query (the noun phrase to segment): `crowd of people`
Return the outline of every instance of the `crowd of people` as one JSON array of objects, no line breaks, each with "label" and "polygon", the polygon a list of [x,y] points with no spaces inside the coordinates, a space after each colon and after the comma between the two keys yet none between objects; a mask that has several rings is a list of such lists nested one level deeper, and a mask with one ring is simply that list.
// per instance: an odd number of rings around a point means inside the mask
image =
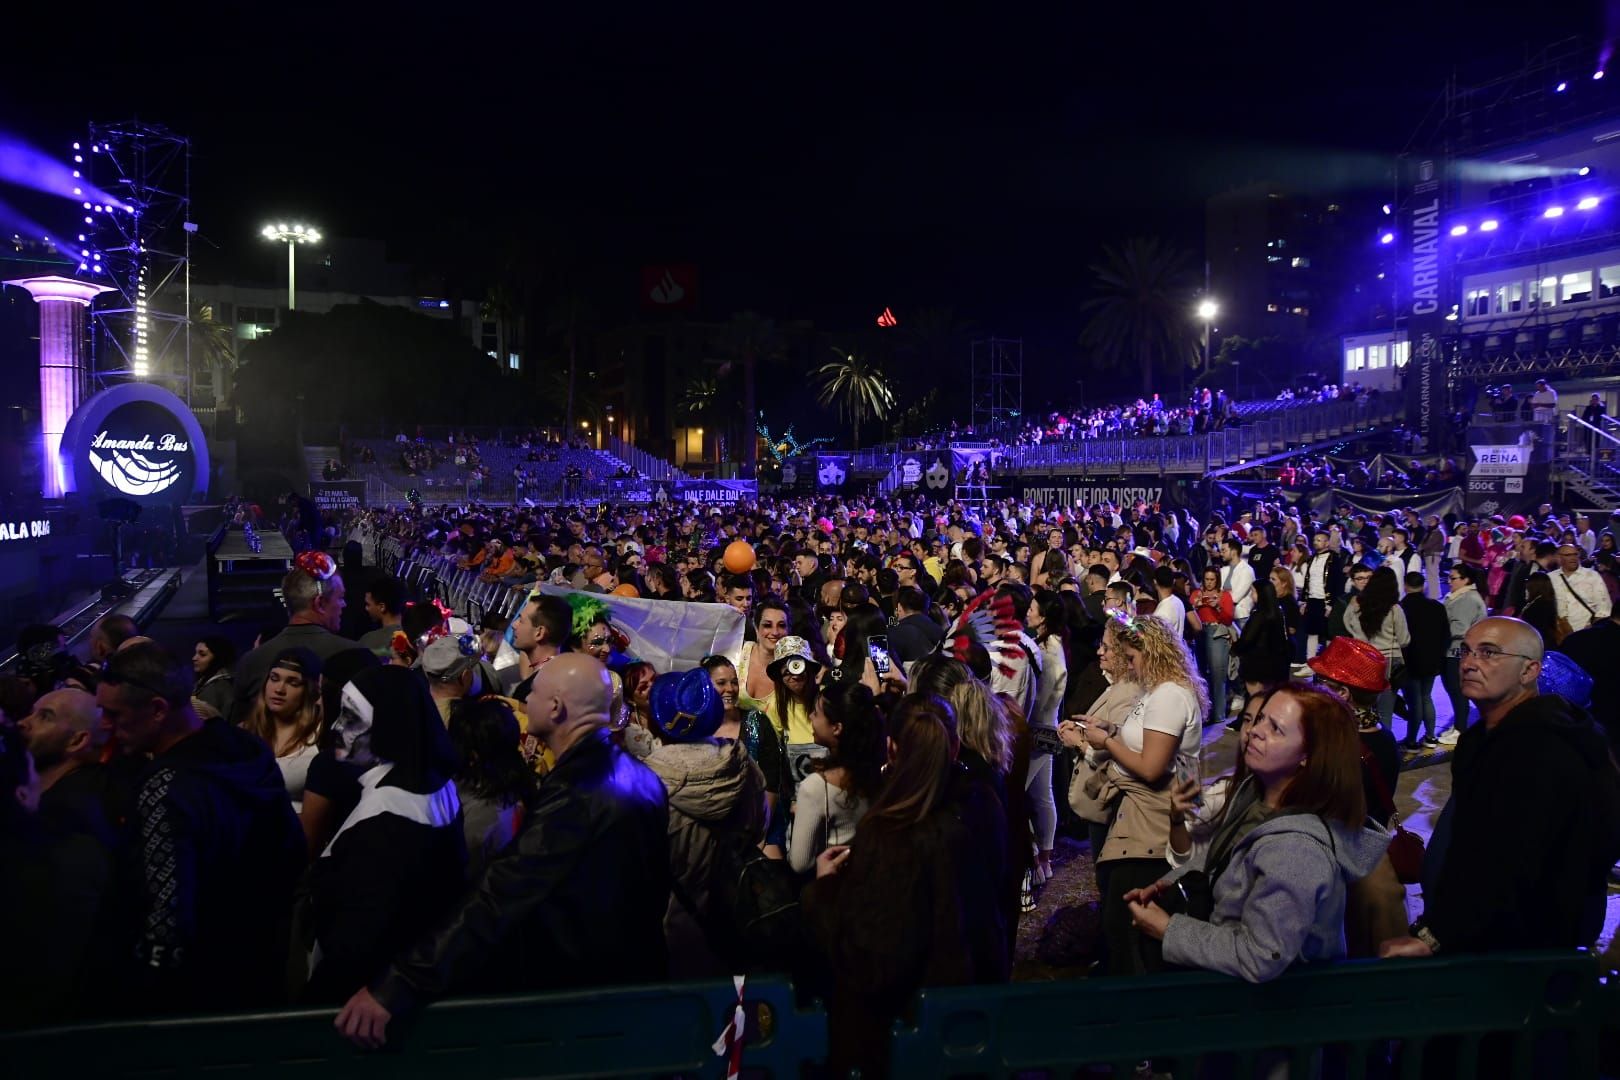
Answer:
[{"label": "crowd of people", "polygon": [[[252,1009],[293,1002],[338,1006],[338,1033],[366,1047],[396,1039],[402,1019],[444,996],[779,971],[828,1004],[833,1071],[883,1075],[890,1027],[920,987],[1008,980],[1018,921],[1049,880],[1060,826],[1089,841],[1102,908],[1097,975],[1204,969],[1256,981],[1350,956],[1396,957],[1592,945],[1601,929],[1607,875],[1620,855],[1615,527],[1555,513],[1480,522],[1331,516],[1268,503],[1199,519],[1144,504],[1045,508],[1000,499],[983,507],[898,500],[767,500],[726,506],[406,507],[355,512],[342,559],[305,550],[280,586],[288,617],[238,657],[225,636],[208,636],[183,656],[112,618],[98,626],[87,663],[68,658],[56,627],[24,631],[24,677],[0,680],[0,782],[6,789],[4,913],[21,934],[3,1024]],[[1392,838],[1399,710],[1409,745],[1437,738],[1432,689],[1443,679],[1457,737],[1452,800],[1419,871]],[[731,605],[747,627],[741,649],[661,674],[632,651],[613,606],[633,602]],[[456,560],[520,602],[471,623],[362,557],[388,548]],[[1231,722],[1238,732],[1235,772],[1203,776],[1205,726]],[[1421,875],[1424,910],[1410,921],[1400,882]]]}]

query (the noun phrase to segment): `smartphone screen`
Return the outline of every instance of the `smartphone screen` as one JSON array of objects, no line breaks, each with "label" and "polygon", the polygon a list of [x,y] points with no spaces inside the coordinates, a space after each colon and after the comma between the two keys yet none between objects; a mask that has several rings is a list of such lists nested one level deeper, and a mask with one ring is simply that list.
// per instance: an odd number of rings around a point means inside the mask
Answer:
[{"label": "smartphone screen", "polygon": [[880,679],[888,674],[891,668],[891,661],[888,649],[888,638],[884,635],[874,635],[868,639],[869,654],[875,671]]}]

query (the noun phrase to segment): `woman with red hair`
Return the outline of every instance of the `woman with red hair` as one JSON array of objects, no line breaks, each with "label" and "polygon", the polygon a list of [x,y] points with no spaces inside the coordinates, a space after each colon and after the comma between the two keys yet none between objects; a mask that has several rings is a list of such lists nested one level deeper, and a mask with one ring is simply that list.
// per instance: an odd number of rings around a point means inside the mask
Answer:
[{"label": "woman with red hair", "polygon": [[1348,703],[1333,693],[1298,682],[1288,684],[1270,696],[1251,729],[1243,760],[1252,774],[1238,786],[1213,828],[1210,845],[1200,865],[1203,889],[1193,880],[1168,879],[1126,895],[1133,921],[1144,934],[1162,941],[1166,962],[1216,971],[1258,982],[1275,978],[1295,963],[1333,961],[1346,956],[1344,929],[1348,882],[1367,876],[1384,854],[1390,835],[1367,822],[1356,722]]}]

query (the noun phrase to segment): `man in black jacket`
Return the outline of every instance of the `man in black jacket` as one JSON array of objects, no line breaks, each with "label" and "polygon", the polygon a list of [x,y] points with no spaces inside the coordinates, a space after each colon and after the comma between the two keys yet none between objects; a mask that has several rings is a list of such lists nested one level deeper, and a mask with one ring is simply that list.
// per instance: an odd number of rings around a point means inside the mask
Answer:
[{"label": "man in black jacket", "polygon": [[373,986],[356,992],[335,1020],[338,1031],[361,1046],[383,1045],[389,1020],[474,981],[493,990],[524,991],[655,981],[666,977],[666,956],[663,921],[669,898],[668,810],[664,786],[657,776],[614,744],[608,733],[611,686],[605,668],[587,654],[560,654],[539,670],[526,704],[530,732],[538,735],[557,758],[521,831],[506,853],[491,863],[443,928],[402,955]]},{"label": "man in black jacket", "polygon": [[1432,697],[1434,684],[1444,668],[1450,640],[1449,621],[1444,604],[1425,596],[1426,581],[1422,573],[1408,572],[1404,578],[1405,593],[1400,601],[1410,632],[1410,643],[1403,648],[1404,674],[1401,693],[1404,700],[1407,729],[1403,745],[1408,749],[1417,749],[1420,729],[1424,732],[1423,741],[1428,746],[1438,745],[1436,737],[1436,713]]},{"label": "man in black jacket", "polygon": [[1477,706],[1481,722],[1470,726],[1458,742],[1453,767],[1453,793],[1436,827],[1424,866],[1425,913],[1412,927],[1412,936],[1385,941],[1380,954],[1387,957],[1537,949],[1590,947],[1602,927],[1608,870],[1620,856],[1620,775],[1603,739],[1585,712],[1558,695],[1540,695],[1537,686],[1544,646],[1534,628],[1516,618],[1492,617],[1475,624],[1464,637],[1459,671],[1463,694]]},{"label": "man in black jacket", "polygon": [[128,646],[112,658],[96,695],[103,719],[125,753],[152,755],[137,782],[127,828],[122,907],[136,921],[127,955],[135,960],[128,1001],[141,1011],[162,1013],[243,1010],[278,1004],[282,998],[287,950],[286,924],[295,884],[305,863],[305,841],[274,758],[267,744],[219,718],[202,721],[190,705],[193,680],[192,665],[152,642]]},{"label": "man in black jacket", "polygon": [[896,592],[895,611],[897,621],[889,631],[890,651],[893,659],[899,663],[912,663],[934,651],[944,634],[943,628],[928,613],[929,601],[919,588],[904,585]]}]

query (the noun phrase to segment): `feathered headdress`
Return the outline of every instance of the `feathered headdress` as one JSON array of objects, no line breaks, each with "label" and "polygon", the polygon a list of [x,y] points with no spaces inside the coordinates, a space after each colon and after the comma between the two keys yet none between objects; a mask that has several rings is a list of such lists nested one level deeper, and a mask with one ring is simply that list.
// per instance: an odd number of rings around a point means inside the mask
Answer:
[{"label": "feathered headdress", "polygon": [[1006,661],[1007,646],[1019,647],[1022,628],[1013,602],[1009,597],[994,590],[987,590],[971,601],[965,608],[943,640],[944,647],[955,659],[966,662],[969,647],[976,643],[983,647],[1006,678],[1015,678],[1016,670]]}]

